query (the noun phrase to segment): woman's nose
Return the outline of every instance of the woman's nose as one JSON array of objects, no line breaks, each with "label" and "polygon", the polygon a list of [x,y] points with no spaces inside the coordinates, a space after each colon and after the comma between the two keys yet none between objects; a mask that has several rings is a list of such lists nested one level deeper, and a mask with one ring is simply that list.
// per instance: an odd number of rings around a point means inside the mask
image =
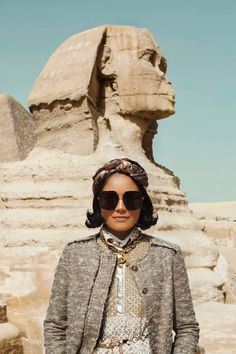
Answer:
[{"label": "woman's nose", "polygon": [[119,211],[126,210],[126,208],[122,198],[119,198],[119,200],[116,206],[116,212],[118,210]]}]

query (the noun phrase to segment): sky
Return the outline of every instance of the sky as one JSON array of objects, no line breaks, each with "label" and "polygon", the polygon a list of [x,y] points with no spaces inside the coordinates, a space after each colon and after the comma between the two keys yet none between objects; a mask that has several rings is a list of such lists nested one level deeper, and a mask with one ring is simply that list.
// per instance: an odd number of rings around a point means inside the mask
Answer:
[{"label": "sky", "polygon": [[101,0],[97,1],[65,0],[0,0],[0,93],[9,93],[26,108],[29,93],[34,83],[49,57],[61,43],[72,35],[103,24],[126,25],[145,28],[151,31],[168,61],[168,76],[176,93],[176,114],[159,122],[158,131],[154,141],[154,155],[156,162],[172,170],[181,180],[181,190],[185,192],[190,202],[236,201],[236,121],[235,117],[236,51],[236,19],[236,0],[171,0],[167,1],[151,0]]}]

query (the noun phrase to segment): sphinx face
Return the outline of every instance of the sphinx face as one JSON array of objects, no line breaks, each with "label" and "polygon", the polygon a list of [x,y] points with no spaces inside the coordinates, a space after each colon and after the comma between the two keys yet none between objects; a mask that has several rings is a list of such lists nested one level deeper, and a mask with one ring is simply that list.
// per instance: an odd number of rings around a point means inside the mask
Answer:
[{"label": "sphinx face", "polygon": [[170,82],[166,76],[166,69],[167,67],[166,60],[157,45],[147,31],[128,27],[129,28],[116,27],[111,29],[108,33],[106,46],[107,45],[111,48],[112,58],[112,64],[116,74],[116,80],[119,107],[123,115],[132,115],[138,117],[143,117],[151,119],[159,119],[167,117],[174,113],[175,96]]}]

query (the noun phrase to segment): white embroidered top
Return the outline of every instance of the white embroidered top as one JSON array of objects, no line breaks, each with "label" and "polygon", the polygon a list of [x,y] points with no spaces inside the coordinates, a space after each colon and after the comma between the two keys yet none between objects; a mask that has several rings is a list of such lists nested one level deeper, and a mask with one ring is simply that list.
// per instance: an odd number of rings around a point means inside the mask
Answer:
[{"label": "white embroidered top", "polygon": [[[125,263],[117,264],[107,302],[106,307],[101,339],[94,353],[102,354],[135,353],[150,354],[151,351],[149,343],[147,325],[141,296],[139,292],[133,276],[132,263],[136,262],[149,248],[149,242],[137,242],[140,232],[137,228],[133,229],[126,239],[122,241],[113,235],[104,227],[101,230],[102,241],[100,237],[98,240],[100,247],[104,247],[109,251],[110,245],[115,253],[114,246],[118,251],[130,246],[130,251],[128,251]],[[132,249],[132,245],[136,241],[136,245]]]}]

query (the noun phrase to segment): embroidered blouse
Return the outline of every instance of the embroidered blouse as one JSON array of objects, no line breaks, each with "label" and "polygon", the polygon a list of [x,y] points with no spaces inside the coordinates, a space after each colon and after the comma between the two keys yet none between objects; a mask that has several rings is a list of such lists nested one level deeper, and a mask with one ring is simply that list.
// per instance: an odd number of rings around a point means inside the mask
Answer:
[{"label": "embroidered blouse", "polygon": [[117,263],[106,305],[102,331],[99,343],[94,352],[98,354],[116,354],[121,353],[126,354],[130,353],[136,354],[138,353],[147,354],[151,353],[149,342],[147,326],[142,299],[137,287],[133,274],[137,267],[134,265],[137,261],[145,256],[150,246],[148,241],[142,239],[140,232],[138,228],[134,228],[125,240],[120,240],[112,234],[103,226],[98,241],[99,246],[109,252],[115,252],[117,255]]}]

